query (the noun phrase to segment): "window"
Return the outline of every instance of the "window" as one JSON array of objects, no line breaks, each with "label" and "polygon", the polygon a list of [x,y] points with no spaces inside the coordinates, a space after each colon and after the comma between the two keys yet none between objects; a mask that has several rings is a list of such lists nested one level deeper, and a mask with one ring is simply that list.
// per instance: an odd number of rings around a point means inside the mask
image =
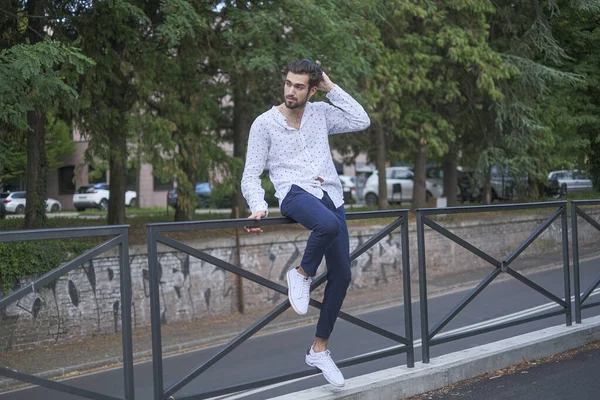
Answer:
[{"label": "window", "polygon": [[414,178],[412,178],[412,174],[410,171],[406,170],[396,170],[393,177],[395,179],[408,179],[410,180]]},{"label": "window", "polygon": [[156,191],[166,191],[170,190],[174,188],[174,186],[172,181],[165,183],[161,182],[161,179],[155,176],[154,175],[153,184],[153,190]]},{"label": "window", "polygon": [[58,177],[59,195],[73,194],[75,191],[74,174],[75,166],[65,166],[58,169]]}]

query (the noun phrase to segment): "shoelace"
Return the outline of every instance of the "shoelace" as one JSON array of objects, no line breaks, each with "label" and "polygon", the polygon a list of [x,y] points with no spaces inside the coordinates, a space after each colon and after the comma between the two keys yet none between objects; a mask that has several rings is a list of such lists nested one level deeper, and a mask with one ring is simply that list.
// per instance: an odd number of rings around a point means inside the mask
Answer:
[{"label": "shoelace", "polygon": [[311,280],[307,278],[303,278],[302,289],[301,294],[302,298],[309,298],[309,294],[310,290]]},{"label": "shoelace", "polygon": [[[320,356],[323,361],[325,365],[323,366],[329,371],[337,371],[338,369],[336,365],[333,361],[330,355],[330,351],[326,350],[323,355]],[[315,353],[318,354],[320,353]]]}]

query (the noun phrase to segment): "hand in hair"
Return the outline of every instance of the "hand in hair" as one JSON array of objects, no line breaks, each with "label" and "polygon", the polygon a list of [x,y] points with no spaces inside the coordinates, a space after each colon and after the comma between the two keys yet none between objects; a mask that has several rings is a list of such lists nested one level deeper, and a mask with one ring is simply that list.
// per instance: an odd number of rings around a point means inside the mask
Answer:
[{"label": "hand in hair", "polygon": [[318,90],[322,90],[328,92],[333,89],[336,85],[332,82],[325,72],[322,72],[322,78],[323,78],[319,83],[317,87]]}]

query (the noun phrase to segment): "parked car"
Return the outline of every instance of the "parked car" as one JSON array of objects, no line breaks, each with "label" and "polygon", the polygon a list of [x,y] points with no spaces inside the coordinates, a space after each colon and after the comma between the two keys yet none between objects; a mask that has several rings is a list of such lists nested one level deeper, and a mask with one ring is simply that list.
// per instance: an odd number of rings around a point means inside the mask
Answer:
[{"label": "parked car", "polygon": [[[393,203],[397,203],[411,201],[413,192],[414,182],[414,173],[409,167],[387,167],[386,172],[387,192],[388,202]],[[378,172],[376,169],[367,180],[364,191],[365,195],[365,203],[370,206],[378,204],[379,195]],[[431,197],[437,198],[441,196],[443,188],[438,184],[426,179],[426,199],[428,202]]]},{"label": "parked car", "polygon": [[[198,182],[195,187],[195,191],[198,197],[198,201],[197,208],[206,208],[210,206],[210,197],[213,187],[211,183],[205,182]],[[177,204],[177,188],[173,188],[168,192],[167,197],[167,201],[169,206],[176,208]]]},{"label": "parked car", "polygon": [[[444,189],[444,170],[442,167],[434,166],[426,168],[426,177],[427,181],[431,182],[436,191],[441,191],[438,196],[434,193],[435,198],[442,196]],[[463,201],[464,196],[467,195],[468,189],[465,185],[467,181],[465,178],[466,170],[459,166],[457,169],[457,196],[459,201]]]},{"label": "parked car", "polygon": [[548,175],[548,180],[546,188],[547,195],[563,195],[568,191],[583,191],[592,190],[593,188],[592,180],[588,173],[584,171],[574,170],[560,170],[556,171],[551,171]]},{"label": "parked car", "polygon": [[[26,203],[26,192],[22,191],[14,191],[16,192],[4,193],[0,194],[0,199],[1,199],[6,212],[10,213],[21,214],[25,213]],[[46,201],[46,212],[57,212],[61,210],[62,206],[60,202],[56,199],[48,198]]]},{"label": "parked car", "polygon": [[356,203],[357,199],[355,177],[348,176],[344,175],[339,175],[343,190],[344,200],[347,203]]},{"label": "parked car", "polygon": [[[88,208],[96,208],[100,210],[108,210],[108,202],[110,195],[108,183],[96,183],[98,184],[93,184],[81,186],[73,196],[73,204],[77,211],[83,211]],[[125,204],[128,206],[133,207],[137,205],[137,193],[128,189],[125,193]]]}]

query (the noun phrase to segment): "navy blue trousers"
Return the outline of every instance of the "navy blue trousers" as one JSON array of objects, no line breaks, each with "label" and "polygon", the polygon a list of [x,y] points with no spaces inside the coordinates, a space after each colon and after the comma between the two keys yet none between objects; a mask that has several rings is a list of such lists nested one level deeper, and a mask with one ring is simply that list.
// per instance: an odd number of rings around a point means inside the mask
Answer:
[{"label": "navy blue trousers", "polygon": [[296,185],[292,185],[291,189],[284,199],[281,205],[281,214],[294,220],[311,231],[301,263],[302,268],[311,278],[315,275],[324,255],[326,260],[327,270],[327,283],[324,294],[323,305],[317,325],[316,337],[328,339],[331,333],[345,297],[351,278],[349,250],[349,238],[344,206],[336,207],[325,191],[322,199],[317,198]]}]

